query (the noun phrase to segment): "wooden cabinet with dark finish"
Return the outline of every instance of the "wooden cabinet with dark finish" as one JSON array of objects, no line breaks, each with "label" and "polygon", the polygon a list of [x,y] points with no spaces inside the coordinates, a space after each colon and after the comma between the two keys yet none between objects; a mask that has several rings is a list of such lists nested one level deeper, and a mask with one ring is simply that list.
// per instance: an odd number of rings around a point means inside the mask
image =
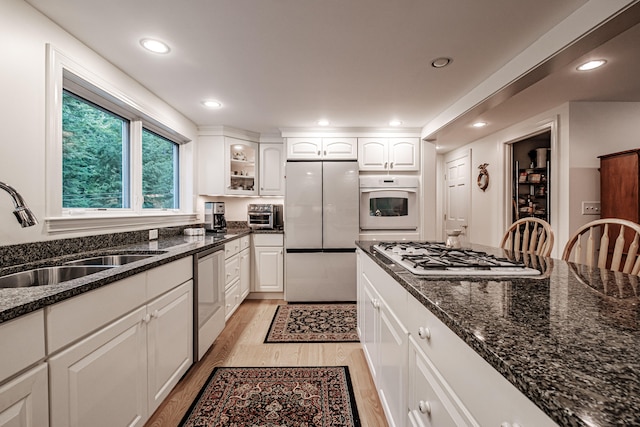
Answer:
[{"label": "wooden cabinet with dark finish", "polygon": [[601,212],[601,218],[615,218],[626,219],[638,223],[640,222],[640,198],[639,194],[640,168],[640,149],[634,149],[600,156]]}]

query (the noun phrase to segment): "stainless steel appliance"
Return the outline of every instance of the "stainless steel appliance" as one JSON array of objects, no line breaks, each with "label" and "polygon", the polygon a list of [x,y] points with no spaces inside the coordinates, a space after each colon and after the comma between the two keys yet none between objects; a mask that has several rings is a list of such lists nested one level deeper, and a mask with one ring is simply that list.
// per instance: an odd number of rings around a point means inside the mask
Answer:
[{"label": "stainless steel appliance", "polygon": [[356,301],[356,275],[355,242],[358,238],[358,163],[354,161],[304,161],[300,162],[290,161],[286,163],[285,208],[285,276],[286,280],[285,297],[288,301]]},{"label": "stainless steel appliance", "polygon": [[385,176],[366,176],[360,177],[360,230],[417,230],[419,221],[417,198],[419,181],[417,177],[409,176],[396,177],[384,175]]},{"label": "stainless steel appliance", "polygon": [[224,300],[225,296],[224,267],[224,246],[221,245],[194,255],[194,340],[194,362],[201,359],[223,329],[225,325],[225,317]]},{"label": "stainless steel appliance", "polygon": [[249,227],[253,229],[283,229],[283,204],[249,204],[247,209],[248,223]]},{"label": "stainless steel appliance", "polygon": [[205,229],[216,233],[223,234],[227,233],[227,225],[225,217],[225,206],[224,202],[205,202],[205,213],[204,217],[205,225]]},{"label": "stainless steel appliance", "polygon": [[403,267],[412,273],[418,275],[471,276],[533,276],[542,274],[539,270],[526,266],[522,262],[502,257],[497,257],[486,252],[462,248],[450,248],[445,243],[433,242],[382,242],[373,246],[375,250],[394,263]]}]

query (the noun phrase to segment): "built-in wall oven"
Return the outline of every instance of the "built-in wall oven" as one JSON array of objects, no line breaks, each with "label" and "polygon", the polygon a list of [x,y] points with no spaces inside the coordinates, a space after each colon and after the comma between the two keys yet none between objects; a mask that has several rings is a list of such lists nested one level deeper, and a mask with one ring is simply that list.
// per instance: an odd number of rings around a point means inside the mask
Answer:
[{"label": "built-in wall oven", "polygon": [[221,245],[194,255],[194,358],[194,362],[200,360],[213,343],[225,326],[225,313],[224,304],[225,292],[224,269],[224,246]]},{"label": "built-in wall oven", "polygon": [[417,199],[419,182],[418,177],[408,176],[360,176],[360,229],[364,231],[369,230],[409,230],[414,231],[418,229],[419,217],[418,212]]}]

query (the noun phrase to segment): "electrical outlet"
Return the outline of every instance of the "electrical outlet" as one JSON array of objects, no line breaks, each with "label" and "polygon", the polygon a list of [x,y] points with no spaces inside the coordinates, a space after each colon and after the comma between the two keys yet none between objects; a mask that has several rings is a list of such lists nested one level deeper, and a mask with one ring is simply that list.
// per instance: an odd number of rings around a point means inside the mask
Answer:
[{"label": "electrical outlet", "polygon": [[592,201],[583,201],[582,204],[582,215],[600,215],[601,211],[600,206],[600,202]]},{"label": "electrical outlet", "polygon": [[153,240],[158,239],[158,229],[151,229],[153,230],[149,230],[149,240]]}]

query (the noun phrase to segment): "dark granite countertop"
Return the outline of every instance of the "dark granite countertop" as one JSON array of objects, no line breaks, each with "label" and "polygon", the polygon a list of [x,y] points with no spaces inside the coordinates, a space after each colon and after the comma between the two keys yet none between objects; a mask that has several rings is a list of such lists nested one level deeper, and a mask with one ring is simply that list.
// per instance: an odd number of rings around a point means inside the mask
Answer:
[{"label": "dark granite countertop", "polygon": [[[358,246],[410,293],[533,402],[561,426],[581,426],[640,425],[640,338],[638,277],[552,259],[534,257],[528,260],[544,267],[545,275],[541,278],[492,278],[418,277],[393,264],[388,263],[371,249],[376,242],[359,241]],[[472,248],[504,255],[504,251],[475,245]]]},{"label": "dark granite countertop", "polygon": [[43,266],[61,265],[70,260],[84,258],[94,255],[100,255],[112,253],[146,253],[155,255],[152,257],[109,269],[87,276],[53,285],[17,288],[0,288],[0,323],[10,320],[44,307],[142,272],[160,265],[168,263],[223,244],[230,241],[252,233],[247,227],[240,229],[229,229],[226,235],[207,234],[203,236],[191,236],[181,235],[102,249],[94,251],[85,251],[59,257],[49,258],[34,262],[0,268],[0,276]]}]

